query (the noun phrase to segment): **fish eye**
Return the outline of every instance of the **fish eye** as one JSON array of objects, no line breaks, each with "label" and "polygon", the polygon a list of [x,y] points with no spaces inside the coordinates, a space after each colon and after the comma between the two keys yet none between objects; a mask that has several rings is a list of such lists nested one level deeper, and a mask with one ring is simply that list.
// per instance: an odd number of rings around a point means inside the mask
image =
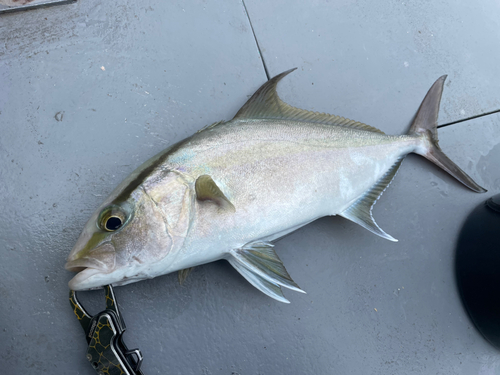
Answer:
[{"label": "fish eye", "polygon": [[122,226],[123,222],[122,221],[119,217],[113,216],[107,219],[104,226],[107,231],[114,231],[118,229]]},{"label": "fish eye", "polygon": [[121,228],[125,223],[127,219],[127,215],[120,207],[116,206],[111,206],[104,209],[101,213],[98,221],[98,225],[101,229],[105,231],[112,232],[117,230]]}]

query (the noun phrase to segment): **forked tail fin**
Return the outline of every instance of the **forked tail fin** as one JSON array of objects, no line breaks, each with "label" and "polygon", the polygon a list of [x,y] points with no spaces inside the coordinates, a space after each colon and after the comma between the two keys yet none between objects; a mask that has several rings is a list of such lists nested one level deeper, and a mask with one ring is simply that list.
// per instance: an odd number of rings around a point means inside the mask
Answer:
[{"label": "forked tail fin", "polygon": [[470,177],[445,155],[438,145],[437,122],[439,109],[444,82],[447,76],[445,75],[437,80],[430,89],[422,102],[415,118],[409,130],[409,135],[416,135],[422,138],[421,144],[414,152],[423,156],[447,172],[470,189],[479,193],[483,193],[487,191],[480,186]]}]

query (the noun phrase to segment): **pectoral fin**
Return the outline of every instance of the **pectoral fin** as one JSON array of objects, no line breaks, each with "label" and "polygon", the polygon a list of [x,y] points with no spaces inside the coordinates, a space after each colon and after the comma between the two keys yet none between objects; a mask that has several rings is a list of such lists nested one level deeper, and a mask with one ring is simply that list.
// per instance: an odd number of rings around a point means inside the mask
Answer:
[{"label": "pectoral fin", "polygon": [[213,180],[211,176],[207,175],[202,175],[195,181],[196,199],[203,201],[208,200],[212,201],[218,205],[222,210],[227,210],[232,212],[236,211],[235,210],[234,206],[224,194]]},{"label": "pectoral fin", "polygon": [[391,182],[396,174],[403,160],[401,157],[377,183],[360,198],[346,210],[339,215],[344,217],[360,225],[366,229],[379,236],[394,242],[397,242],[397,240],[382,230],[375,221],[372,215],[372,210],[374,205]]},{"label": "pectoral fin", "polygon": [[237,270],[255,287],[276,300],[283,302],[288,302],[283,296],[281,292],[281,286],[300,292],[305,293],[291,278],[281,261],[273,249],[274,245],[268,242],[258,241],[246,245],[242,248],[233,250],[230,253],[232,257],[228,260],[233,266]]}]

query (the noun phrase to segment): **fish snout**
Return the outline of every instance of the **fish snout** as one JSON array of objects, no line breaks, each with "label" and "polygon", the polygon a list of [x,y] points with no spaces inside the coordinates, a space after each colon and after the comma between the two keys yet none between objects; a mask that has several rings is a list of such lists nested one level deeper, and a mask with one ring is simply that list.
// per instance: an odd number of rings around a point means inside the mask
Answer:
[{"label": "fish snout", "polygon": [[79,251],[72,250],[64,267],[69,271],[78,272],[88,268],[99,270],[105,273],[109,273],[115,269],[116,261],[116,252],[114,246],[109,242],[101,245],[91,250],[83,249]]}]

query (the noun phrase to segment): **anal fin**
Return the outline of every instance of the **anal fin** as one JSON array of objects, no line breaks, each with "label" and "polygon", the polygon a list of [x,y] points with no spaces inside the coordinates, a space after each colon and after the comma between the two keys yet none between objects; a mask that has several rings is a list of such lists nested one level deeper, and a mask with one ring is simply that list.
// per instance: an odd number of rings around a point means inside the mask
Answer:
[{"label": "anal fin", "polygon": [[392,181],[396,174],[404,158],[400,158],[373,187],[365,193],[353,204],[339,215],[350,220],[360,225],[375,234],[390,241],[397,242],[398,240],[389,235],[378,226],[373,217],[372,212],[373,207],[382,194]]}]

